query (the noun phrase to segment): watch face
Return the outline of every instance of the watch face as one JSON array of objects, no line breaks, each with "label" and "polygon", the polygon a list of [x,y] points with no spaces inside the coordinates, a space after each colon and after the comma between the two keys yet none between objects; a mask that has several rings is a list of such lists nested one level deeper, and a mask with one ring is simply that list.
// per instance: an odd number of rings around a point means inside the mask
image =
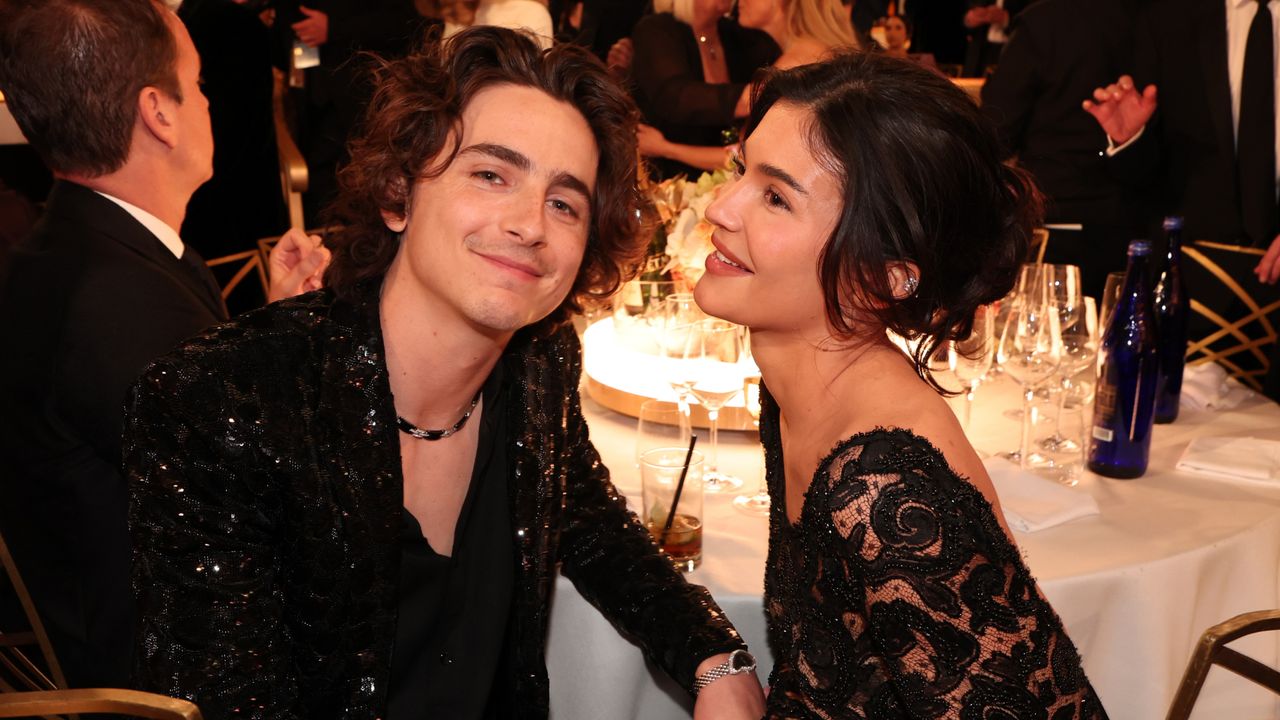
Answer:
[{"label": "watch face", "polygon": [[743,651],[739,651],[732,654],[730,660],[732,669],[736,671],[746,670],[755,666],[755,658],[747,652]]}]

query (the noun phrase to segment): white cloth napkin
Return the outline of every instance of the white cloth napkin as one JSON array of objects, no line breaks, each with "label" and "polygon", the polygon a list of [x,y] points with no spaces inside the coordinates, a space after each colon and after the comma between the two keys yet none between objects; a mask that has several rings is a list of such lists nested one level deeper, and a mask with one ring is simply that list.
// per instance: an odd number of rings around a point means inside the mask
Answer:
[{"label": "white cloth napkin", "polygon": [[1197,410],[1226,410],[1234,408],[1254,393],[1233,378],[1229,378],[1225,370],[1216,363],[1210,362],[1185,368],[1181,393],[1181,403],[1185,407]]},{"label": "white cloth napkin", "polygon": [[1274,485],[1280,480],[1280,441],[1267,440],[1248,437],[1198,437],[1193,440],[1184,451],[1176,466],[1178,470],[1227,478],[1259,484]]},{"label": "white cloth napkin", "polygon": [[1099,509],[1093,497],[1086,492],[1069,488],[1031,472],[1025,472],[1018,466],[998,456],[983,461],[992,480],[1006,520],[1013,529],[1024,532],[1036,532],[1080,518],[1099,514]]}]

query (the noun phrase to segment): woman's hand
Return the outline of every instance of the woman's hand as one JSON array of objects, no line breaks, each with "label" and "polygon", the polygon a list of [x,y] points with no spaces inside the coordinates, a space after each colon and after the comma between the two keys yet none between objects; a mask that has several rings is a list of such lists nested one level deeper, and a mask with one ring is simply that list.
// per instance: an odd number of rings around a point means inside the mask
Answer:
[{"label": "woman's hand", "polygon": [[636,133],[640,153],[647,157],[669,157],[669,143],[663,134],[654,127],[644,124],[639,124]]},{"label": "woman's hand", "polygon": [[331,258],[331,252],[323,246],[320,236],[308,236],[301,230],[294,228],[284,234],[271,250],[268,262],[270,284],[267,301],[272,302],[321,288],[323,274]]}]

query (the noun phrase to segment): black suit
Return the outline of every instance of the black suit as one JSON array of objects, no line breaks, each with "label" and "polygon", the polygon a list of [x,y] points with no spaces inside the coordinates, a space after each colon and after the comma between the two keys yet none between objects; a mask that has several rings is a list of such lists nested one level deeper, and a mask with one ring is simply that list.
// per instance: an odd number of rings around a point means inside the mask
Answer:
[{"label": "black suit", "polygon": [[[1149,218],[1153,227],[1162,215],[1183,215],[1185,238],[1189,241],[1204,240],[1266,248],[1280,232],[1280,225],[1273,226],[1265,237],[1249,237],[1243,226],[1236,175],[1235,129],[1232,115],[1228,61],[1228,42],[1225,4],[1217,0],[1164,0],[1147,4],[1137,24],[1134,78],[1139,89],[1155,83],[1158,90],[1158,107],[1140,139],[1110,159],[1114,169],[1135,186],[1151,185],[1155,187]],[[1272,398],[1280,398],[1280,343],[1273,346],[1267,392]],[[1214,308],[1220,302],[1234,302],[1230,296],[1220,299],[1199,298]],[[1249,286],[1251,278],[1237,277]]]},{"label": "black suit", "polygon": [[1149,4],[1138,20],[1133,74],[1139,89],[1154,83],[1158,89],[1158,109],[1140,139],[1111,159],[1115,169],[1136,186],[1157,185],[1151,218],[1180,213],[1185,219],[1185,233],[1188,238],[1267,247],[1280,228],[1274,228],[1269,238],[1245,238],[1237,199],[1233,125],[1228,74],[1226,16],[1225,4],[1217,0],[1167,0]]},{"label": "black suit", "polygon": [[60,180],[52,189],[45,214],[30,237],[15,249],[6,278],[0,281],[0,331],[5,349],[0,362],[0,526],[39,610],[69,682],[73,687],[122,686],[128,684],[132,628],[126,488],[118,469],[123,404],[127,390],[146,365],[187,337],[226,317],[220,300],[197,275],[120,206],[84,187]]},{"label": "black suit", "polygon": [[[984,24],[968,31],[968,39],[963,70],[965,77],[982,77],[988,67],[999,63],[1006,43],[998,43],[990,41],[989,36],[990,25]],[[1007,35],[1013,32],[1018,15],[1036,0],[1006,0],[1002,5],[1010,18],[1004,29]],[[984,7],[996,4],[996,0],[969,0],[969,8]],[[1079,38],[1087,38],[1091,28]]]},{"label": "black suit", "polygon": [[961,65],[964,61],[966,52],[966,29],[963,22],[968,5],[961,0],[907,0],[903,14],[911,21],[914,28],[911,47],[912,53],[932,54],[939,64]]},{"label": "black suit", "polygon": [[1107,273],[1125,268],[1127,240],[1142,233],[1132,202],[1098,150],[1103,136],[1095,119],[1081,107],[1081,100],[1132,68],[1132,35],[1138,0],[1042,0],[1020,14],[1018,27],[1011,35],[1001,63],[982,89],[982,111],[996,123],[1007,156],[1016,157],[1019,165],[1030,172],[1047,199],[1046,224],[1083,224],[1084,232],[1052,232],[1048,260],[1081,266],[1087,295],[1100,296]]}]

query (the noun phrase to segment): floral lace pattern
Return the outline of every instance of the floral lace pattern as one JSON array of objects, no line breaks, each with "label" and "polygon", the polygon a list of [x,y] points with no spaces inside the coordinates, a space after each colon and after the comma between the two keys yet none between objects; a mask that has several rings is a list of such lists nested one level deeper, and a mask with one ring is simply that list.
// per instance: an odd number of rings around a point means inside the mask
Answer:
[{"label": "floral lace pattern", "polygon": [[776,658],[766,718],[971,718],[985,720],[1060,720],[1107,717],[1082,668],[1078,653],[982,494],[948,466],[942,454],[924,439],[906,430],[879,430],[854,436],[839,445],[817,469],[797,524],[788,520],[776,407],[767,410],[762,432],[767,454],[769,492],[774,497],[765,590],[770,640]]}]

